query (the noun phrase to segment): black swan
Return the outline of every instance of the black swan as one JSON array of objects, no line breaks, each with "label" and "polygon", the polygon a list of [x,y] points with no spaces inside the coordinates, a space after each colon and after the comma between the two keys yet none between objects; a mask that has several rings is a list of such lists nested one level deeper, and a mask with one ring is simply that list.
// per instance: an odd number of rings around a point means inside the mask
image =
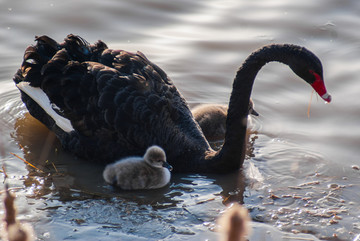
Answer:
[{"label": "black swan", "polygon": [[121,50],[110,50],[102,40],[92,45],[76,35],[68,35],[61,44],[46,36],[36,37],[36,44],[26,49],[22,65],[15,75],[14,80],[21,93],[22,99],[30,113],[57,135],[64,148],[82,158],[106,163],[110,163],[126,156],[141,156],[149,146],[156,145],[161,146],[165,151],[169,162],[176,172],[228,172],[239,169],[243,165],[246,127],[249,101],[254,80],[259,70],[269,61],[277,61],[288,65],[300,77],[310,84],[325,101],[330,102],[332,98],[325,89],[321,62],[313,53],[302,47],[286,44],[273,44],[262,48],[252,53],[245,61],[236,74],[229,105],[225,139],[222,149],[218,151],[212,150],[192,115],[187,103],[165,72],[146,58],[141,52],[132,53]]},{"label": "black swan", "polygon": [[[192,115],[193,113],[194,118],[199,125],[204,135],[209,142],[222,140],[225,138],[226,126],[226,122],[228,109],[228,105],[218,104],[200,104],[191,109]],[[255,116],[259,116],[258,112],[254,108],[254,103],[250,98],[250,105],[249,103],[248,113]]]},{"label": "black swan", "polygon": [[170,172],[172,168],[166,161],[166,155],[163,149],[157,146],[151,146],[146,151],[143,157],[128,157],[106,166],[103,175],[104,178],[107,183],[117,186],[125,190],[148,189],[154,189],[163,187],[169,183],[171,175]]}]

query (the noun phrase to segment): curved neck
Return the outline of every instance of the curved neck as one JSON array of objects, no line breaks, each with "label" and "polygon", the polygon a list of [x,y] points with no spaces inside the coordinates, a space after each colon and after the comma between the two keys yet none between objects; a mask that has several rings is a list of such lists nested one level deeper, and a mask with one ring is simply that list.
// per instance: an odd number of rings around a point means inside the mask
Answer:
[{"label": "curved neck", "polygon": [[223,147],[216,155],[215,159],[220,158],[220,163],[222,163],[224,170],[236,170],[240,168],[244,161],[246,150],[246,133],[247,125],[248,107],[255,77],[261,68],[267,63],[273,61],[281,62],[287,64],[290,59],[290,49],[285,45],[271,45],[260,49],[249,56],[237,72],[234,82],[229,104],[228,115],[226,123],[226,130],[225,139]]}]

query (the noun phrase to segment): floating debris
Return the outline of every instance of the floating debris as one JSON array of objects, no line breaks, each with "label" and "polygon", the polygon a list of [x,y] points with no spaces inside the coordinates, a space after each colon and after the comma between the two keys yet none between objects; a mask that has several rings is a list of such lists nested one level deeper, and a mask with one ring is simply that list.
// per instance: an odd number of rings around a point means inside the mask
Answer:
[{"label": "floating debris", "polygon": [[303,183],[296,186],[289,186],[289,188],[294,189],[311,189],[312,187],[312,185],[319,185],[320,183],[320,181],[313,181],[311,182]]},{"label": "floating debris", "polygon": [[339,214],[344,213],[348,213],[348,210],[346,209],[318,209],[316,210],[306,210],[305,213],[309,214],[316,217],[329,218],[333,217],[333,219],[336,219],[341,220],[341,217],[337,216]]},{"label": "floating debris", "polygon": [[24,159],[25,158],[22,158],[16,154],[11,152],[9,153],[23,161],[24,163],[34,168],[40,172],[43,173],[45,172],[43,171],[32,164]]},{"label": "floating debris", "polygon": [[298,195],[295,195],[294,193],[293,198],[296,199],[302,199],[302,197]]},{"label": "floating debris", "polygon": [[328,222],[331,224],[337,224],[339,222],[333,218],[334,219],[332,219]]},{"label": "floating debris", "polygon": [[339,185],[337,184],[329,184],[328,187],[332,189],[339,188]]},{"label": "floating debris", "polygon": [[274,199],[280,199],[280,197],[272,193],[270,193],[269,198]]},{"label": "floating debris", "polygon": [[84,219],[74,219],[70,220],[73,221],[78,225],[80,225],[86,222]]},{"label": "floating debris", "polygon": [[6,170],[4,162],[2,165],[2,170],[0,170],[0,173],[1,171],[4,175],[5,180],[8,176]]},{"label": "floating debris", "polygon": [[313,198],[311,197],[303,197],[302,200],[307,201],[311,200]]},{"label": "floating debris", "polygon": [[311,182],[310,182],[299,184],[299,186],[305,186],[312,185],[316,185],[320,184],[320,181],[313,181]]},{"label": "floating debris", "polygon": [[216,199],[214,198],[209,198],[209,199],[197,201],[196,204],[202,204],[210,201],[214,201]]},{"label": "floating debris", "polygon": [[58,170],[53,162],[51,163],[55,170],[57,174],[58,172]]}]

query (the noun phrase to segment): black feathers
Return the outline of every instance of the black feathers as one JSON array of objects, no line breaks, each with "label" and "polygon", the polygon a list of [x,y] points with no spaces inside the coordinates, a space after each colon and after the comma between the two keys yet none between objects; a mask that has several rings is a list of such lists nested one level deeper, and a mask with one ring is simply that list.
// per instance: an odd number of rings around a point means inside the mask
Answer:
[{"label": "black feathers", "polygon": [[[45,124],[52,130],[57,129],[57,134],[65,148],[84,158],[108,163],[124,156],[141,154],[150,146],[156,144],[163,147],[170,159],[182,152],[178,147],[178,143],[186,144],[189,140],[196,142],[195,149],[199,150],[198,145],[208,148],[208,145],[194,121],[186,103],[165,73],[160,68],[149,61],[142,52],[132,53],[121,50],[112,50],[107,48],[106,44],[100,41],[92,45],[82,38],[75,35],[68,35],[64,42],[60,43],[46,36],[36,37],[36,45],[28,47],[25,52],[23,64],[13,80],[17,83],[29,82],[31,86],[40,87],[58,109],[58,113],[71,121],[74,131],[70,133],[59,130],[53,122],[50,117],[36,109],[42,109],[22,91],[24,101],[31,114]],[[189,124],[187,128],[182,127],[185,119]],[[184,133],[178,135],[180,128]]]}]

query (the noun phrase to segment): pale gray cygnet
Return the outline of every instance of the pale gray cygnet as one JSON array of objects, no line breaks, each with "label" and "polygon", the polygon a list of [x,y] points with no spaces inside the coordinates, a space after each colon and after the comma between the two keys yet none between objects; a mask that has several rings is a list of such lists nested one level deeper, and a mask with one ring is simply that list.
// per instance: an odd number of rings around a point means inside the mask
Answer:
[{"label": "pale gray cygnet", "polygon": [[[202,104],[196,106],[191,110],[194,117],[197,122],[202,130],[204,135],[208,141],[217,141],[225,139],[226,126],[226,122],[228,110],[228,106],[220,104]],[[255,110],[253,101],[250,99],[248,110],[248,114],[256,116],[260,115]]]},{"label": "pale gray cygnet", "polygon": [[128,157],[111,164],[107,165],[103,173],[103,177],[107,183],[117,186],[125,190],[148,189],[154,189],[164,187],[169,183],[171,175],[170,172],[172,168],[166,161],[166,155],[163,149],[158,146],[151,146],[146,151],[143,157]]}]

